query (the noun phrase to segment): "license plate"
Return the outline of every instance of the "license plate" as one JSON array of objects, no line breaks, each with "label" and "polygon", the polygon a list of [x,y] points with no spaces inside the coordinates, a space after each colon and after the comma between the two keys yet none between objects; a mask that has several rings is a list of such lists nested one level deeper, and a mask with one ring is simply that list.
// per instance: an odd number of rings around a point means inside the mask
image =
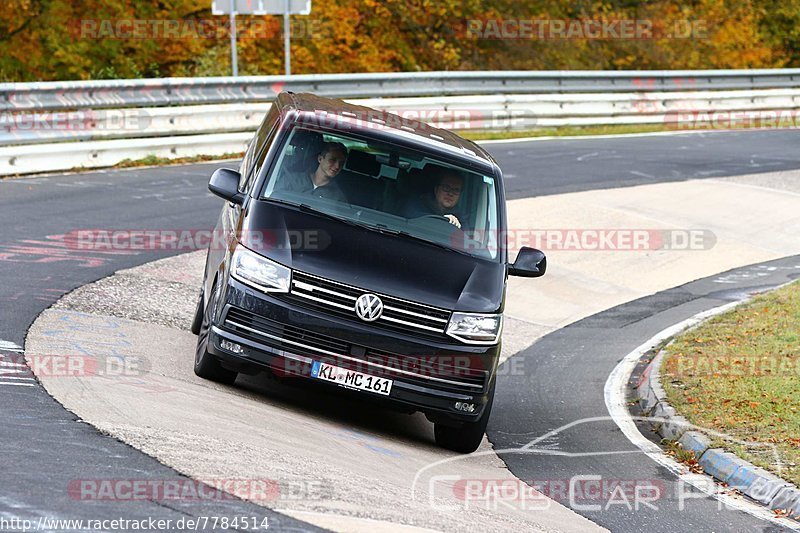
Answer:
[{"label": "license plate", "polygon": [[374,393],[389,396],[393,381],[389,379],[377,377],[355,371],[342,368],[314,360],[311,371],[311,377],[335,383],[345,387]]}]

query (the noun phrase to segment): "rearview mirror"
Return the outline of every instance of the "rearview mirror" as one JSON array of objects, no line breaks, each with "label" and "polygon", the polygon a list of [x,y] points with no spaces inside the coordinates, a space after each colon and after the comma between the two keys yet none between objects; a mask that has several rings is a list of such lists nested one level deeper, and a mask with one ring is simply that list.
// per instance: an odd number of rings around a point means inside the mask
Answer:
[{"label": "rearview mirror", "polygon": [[539,277],[545,274],[547,264],[545,254],[540,250],[528,247],[522,247],[520,250],[515,262],[509,266],[509,275],[524,277]]},{"label": "rearview mirror", "polygon": [[225,168],[220,168],[213,173],[210,179],[208,187],[211,192],[218,196],[235,204],[242,205],[244,199],[244,195],[238,191],[238,188],[241,177],[240,173],[234,170]]}]

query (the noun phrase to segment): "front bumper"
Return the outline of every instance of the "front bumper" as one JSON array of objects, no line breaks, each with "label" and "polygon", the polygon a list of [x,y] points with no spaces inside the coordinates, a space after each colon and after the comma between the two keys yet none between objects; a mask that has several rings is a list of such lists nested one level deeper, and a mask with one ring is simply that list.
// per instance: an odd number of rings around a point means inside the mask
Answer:
[{"label": "front bumper", "polygon": [[[494,377],[500,346],[475,346],[454,344],[452,338],[438,340],[378,329],[372,324],[330,315],[294,304],[253,290],[235,280],[230,280],[224,291],[222,307],[212,322],[209,351],[231,368],[253,367],[271,370],[275,374],[309,378],[312,362],[321,361],[367,374],[394,380],[389,397],[361,391],[357,394],[366,401],[389,402],[404,410],[422,411],[433,421],[473,421],[480,417],[488,400],[489,384]],[[464,412],[455,408],[456,402],[475,405],[473,412]],[[224,339],[242,347],[236,353],[221,346]]]}]

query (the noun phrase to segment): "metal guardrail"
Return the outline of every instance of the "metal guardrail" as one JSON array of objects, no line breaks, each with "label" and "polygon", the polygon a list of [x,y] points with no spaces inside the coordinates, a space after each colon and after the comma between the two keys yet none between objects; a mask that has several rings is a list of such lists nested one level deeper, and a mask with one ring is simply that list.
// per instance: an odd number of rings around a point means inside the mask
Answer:
[{"label": "metal guardrail", "polygon": [[[719,91],[663,92],[598,94],[490,95],[434,97],[348,99],[349,102],[394,113],[408,119],[428,122],[437,127],[462,130],[494,129],[499,130],[582,124],[655,124],[679,118],[677,114],[685,111],[708,112],[727,110],[760,110],[793,109],[800,107],[800,89],[767,89],[756,91]],[[9,123],[10,129],[3,129],[3,114],[0,112],[0,145],[39,144],[66,141],[91,141],[112,139],[241,132],[253,132],[260,122],[266,109],[266,103],[223,104],[89,110],[79,110],[60,113],[43,111],[13,113],[15,122]]]},{"label": "metal guardrail", "polygon": [[0,147],[0,176],[7,175],[88,169],[112,166],[126,159],[135,160],[151,155],[161,158],[191,157],[201,155],[220,155],[243,152],[252,136],[251,132],[237,133],[130,139],[124,139],[78,143],[61,143]]},{"label": "metal guardrail", "polygon": [[500,71],[346,74],[220,78],[168,78],[162,79],[24,83],[16,84],[0,84],[0,111],[40,109],[44,110],[110,107],[129,107],[258,102],[271,101],[280,91],[308,92],[342,98],[435,96],[507,94],[604,93],[655,91],[720,90],[749,90],[769,88],[787,88],[800,86],[800,69],[757,70],[639,71]]},{"label": "metal guardrail", "polygon": [[[701,91],[594,94],[490,95],[435,97],[348,99],[349,102],[394,113],[408,119],[428,122],[437,127],[462,130],[494,129],[498,130],[581,124],[655,124],[679,118],[677,114],[684,111],[709,112],[725,110],[760,110],[793,109],[800,107],[800,89],[768,89],[756,91]],[[0,146],[77,141],[255,131],[266,109],[266,103],[251,103],[87,110],[79,110],[61,113],[42,111],[14,113],[16,123],[9,123],[10,129],[3,129],[3,114],[0,112]]]},{"label": "metal guardrail", "polygon": [[107,166],[126,158],[135,159],[150,155],[176,157],[203,154],[214,155],[243,151],[250,133],[256,128],[269,104],[280,91],[309,92],[343,98],[365,106],[392,111],[410,119],[432,122],[436,126],[465,130],[488,129],[514,130],[545,126],[615,124],[649,124],[669,121],[674,114],[687,110],[699,112],[773,110],[795,110],[800,108],[800,69],[773,70],[653,71],[440,72],[282,76],[226,78],[126,80],[0,84],[0,175]]}]

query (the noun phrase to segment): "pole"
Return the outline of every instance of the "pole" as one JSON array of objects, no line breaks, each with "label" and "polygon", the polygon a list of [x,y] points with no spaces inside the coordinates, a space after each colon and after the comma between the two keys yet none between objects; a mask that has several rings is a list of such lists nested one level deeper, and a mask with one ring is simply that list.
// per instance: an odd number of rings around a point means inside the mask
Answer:
[{"label": "pole", "polygon": [[290,40],[290,20],[289,16],[290,4],[290,0],[284,0],[284,37],[285,59],[285,72],[286,76],[291,76]]},{"label": "pole", "polygon": [[237,42],[236,16],[235,7],[235,0],[230,0],[230,31],[232,76],[236,77],[238,76],[238,65]]}]

